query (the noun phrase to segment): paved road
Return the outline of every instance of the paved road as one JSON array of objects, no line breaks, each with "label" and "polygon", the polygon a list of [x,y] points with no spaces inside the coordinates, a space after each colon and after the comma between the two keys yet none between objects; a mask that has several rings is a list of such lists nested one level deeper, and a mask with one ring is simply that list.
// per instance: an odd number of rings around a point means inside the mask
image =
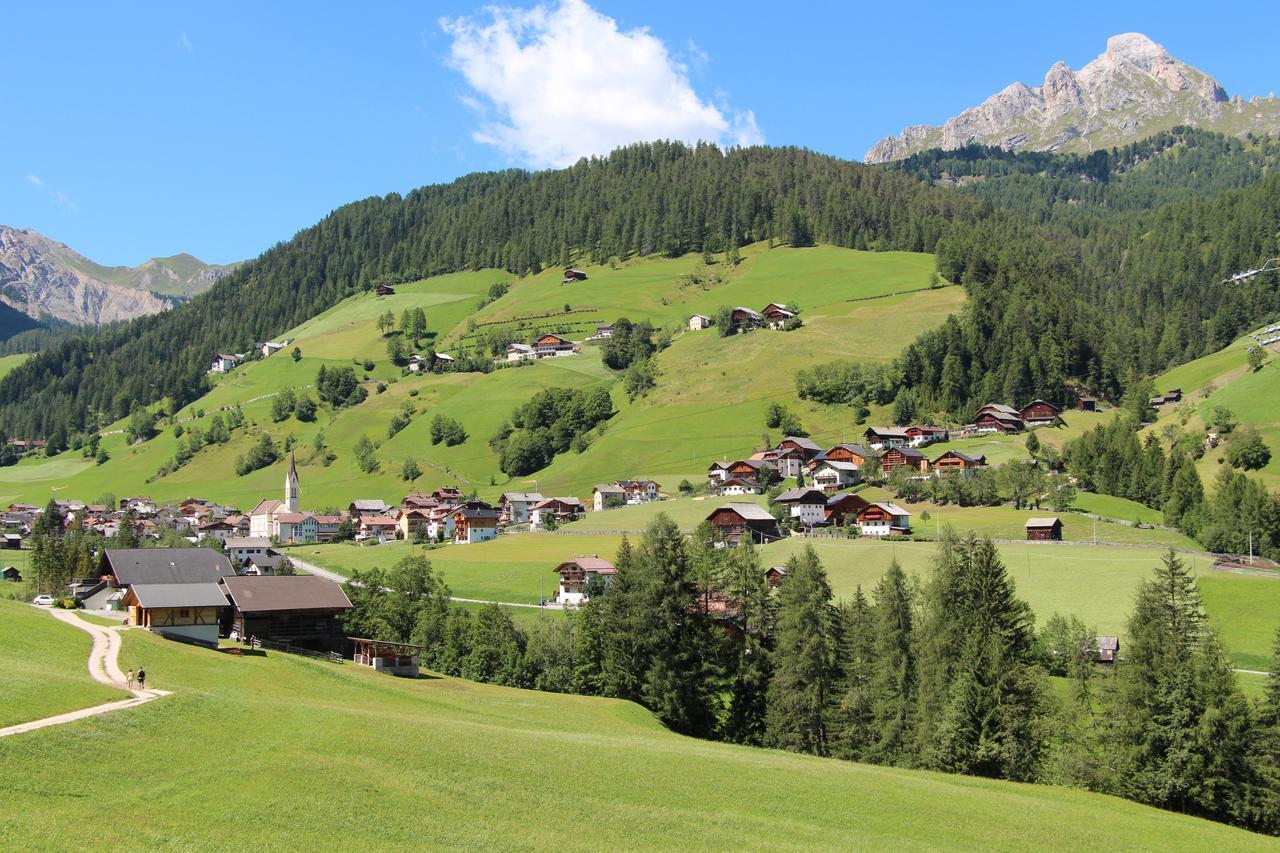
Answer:
[{"label": "paved road", "polygon": [[[121,628],[100,626],[86,622],[72,611],[50,610],[50,616],[87,632],[94,638],[87,664],[88,672],[94,680],[117,689],[126,690],[126,679],[118,664],[118,656],[121,645],[119,634]],[[0,737],[19,734],[51,726],[62,724],[113,711],[137,706],[169,694],[168,691],[149,689],[129,689],[132,698],[95,706],[0,729]]]},{"label": "paved road", "polygon": [[[311,574],[331,580],[339,584],[345,584],[349,581],[345,576],[302,560],[290,554],[290,560],[299,568]],[[554,610],[562,610],[563,606],[556,604],[550,604],[543,606],[536,604],[495,601],[458,597],[454,596],[449,600],[463,603],[498,604],[502,606]]]}]

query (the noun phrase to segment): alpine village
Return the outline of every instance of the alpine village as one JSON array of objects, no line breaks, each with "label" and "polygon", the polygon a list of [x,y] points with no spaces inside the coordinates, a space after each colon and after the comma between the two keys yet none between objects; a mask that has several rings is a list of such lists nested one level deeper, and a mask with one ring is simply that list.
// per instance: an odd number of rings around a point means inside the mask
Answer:
[{"label": "alpine village", "polygon": [[[258,233],[252,259],[213,266],[186,254],[108,268],[33,230],[0,226],[0,763],[5,773],[0,848],[27,849],[1280,849],[1280,347],[1280,100],[1238,95],[1137,32],[1095,39],[1106,51],[1079,69],[1053,64],[1041,87],[1015,84],[949,120],[884,137],[860,160],[764,143],[754,116],[697,95],[706,55],[665,44],[685,22],[616,19],[580,0],[423,21],[421,10],[373,13],[423,33],[459,126],[441,125],[431,170],[363,173],[397,163],[326,162],[335,188],[399,183],[402,191],[343,204],[297,234]],[[56,189],[53,152],[25,181],[33,199],[119,239],[117,225]],[[248,212],[187,230],[199,241],[276,221]],[[721,123],[698,133],[674,129],[689,100]],[[677,114],[620,132],[607,117],[622,109]],[[147,117],[152,97],[101,89],[100,98]],[[175,56],[198,61],[215,36],[183,32]],[[187,194],[135,223],[145,233],[196,200]],[[291,213],[309,222],[357,189]],[[650,61],[671,93],[646,103]],[[325,85],[283,70],[293,88]],[[451,133],[472,153],[445,154]]]}]

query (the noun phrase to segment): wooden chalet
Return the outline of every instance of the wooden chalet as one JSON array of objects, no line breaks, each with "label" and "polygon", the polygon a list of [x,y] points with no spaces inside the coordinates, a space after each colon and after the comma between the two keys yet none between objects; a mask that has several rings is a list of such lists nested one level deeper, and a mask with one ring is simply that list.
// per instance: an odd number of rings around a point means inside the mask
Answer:
[{"label": "wooden chalet", "polygon": [[588,279],[588,275],[584,271],[573,268],[565,268],[563,272],[562,284],[566,284],[578,281],[584,281]]},{"label": "wooden chalet", "polygon": [[858,513],[871,505],[868,500],[855,493],[844,493],[828,497],[825,513],[827,522],[833,526],[842,527],[847,526],[851,520],[856,520]]},{"label": "wooden chalet", "polygon": [[809,466],[811,470],[823,461],[836,461],[849,462],[860,468],[870,460],[879,458],[879,454],[863,445],[843,443],[835,445],[819,454],[811,461]]},{"label": "wooden chalet", "polygon": [[865,537],[881,537],[891,535],[905,535],[910,533],[910,513],[891,501],[870,504],[858,513],[857,520],[861,535]]},{"label": "wooden chalet", "polygon": [[1100,401],[1096,397],[1088,395],[1083,395],[1076,398],[1076,407],[1078,411],[1096,412]]},{"label": "wooden chalet", "polygon": [[874,450],[880,450],[892,447],[898,447],[908,445],[911,439],[905,428],[889,427],[869,427],[864,434],[864,440],[869,447]]},{"label": "wooden chalet", "polygon": [[1061,409],[1053,404],[1041,399],[1037,399],[1023,406],[1018,415],[1025,424],[1053,424],[1061,414]]},{"label": "wooden chalet", "polygon": [[1095,638],[1095,650],[1097,663],[1110,665],[1116,662],[1120,645],[1118,636],[1099,636]]},{"label": "wooden chalet", "polygon": [[429,495],[419,492],[414,492],[405,496],[400,503],[401,508],[406,510],[411,509],[429,509],[438,505],[438,501]]},{"label": "wooden chalet", "polygon": [[780,441],[774,450],[798,452],[806,462],[822,455],[823,449],[818,444],[808,437],[787,436]]},{"label": "wooden chalet", "polygon": [[760,313],[745,307],[739,306],[732,309],[730,321],[735,329],[740,332],[761,328],[765,325],[765,318]]},{"label": "wooden chalet", "polygon": [[819,488],[811,487],[797,487],[783,492],[775,498],[776,502],[788,507],[792,519],[806,526],[822,525],[827,523],[826,509],[828,500],[826,492]]},{"label": "wooden chalet", "polygon": [[971,456],[957,450],[948,450],[930,462],[930,466],[936,475],[943,476],[958,472],[967,473],[986,465],[985,455]]},{"label": "wooden chalet", "polygon": [[784,566],[772,566],[766,570],[765,575],[766,583],[770,589],[779,589],[788,574],[788,569]]},{"label": "wooden chalet", "polygon": [[792,311],[785,305],[777,303],[769,303],[760,313],[768,327],[772,329],[778,330],[782,329],[786,322],[796,316],[796,312]]},{"label": "wooden chalet", "polygon": [[231,606],[228,622],[230,635],[243,641],[252,638],[286,643],[318,651],[342,651],[346,639],[342,625],[342,618],[352,605],[342,587],[331,580],[314,576],[235,576],[223,578],[222,585]]},{"label": "wooden chalet", "polygon": [[1034,517],[1028,519],[1025,525],[1027,541],[1057,541],[1062,539],[1062,525],[1060,519],[1056,517]]},{"label": "wooden chalet", "polygon": [[383,297],[393,295],[395,294],[395,290],[392,286],[385,284],[378,284],[375,290],[376,297]]},{"label": "wooden chalet", "polygon": [[992,432],[1011,433],[1021,431],[1025,425],[1018,410],[1003,404],[989,403],[978,410],[975,417],[974,426],[978,432]]},{"label": "wooden chalet", "polygon": [[580,605],[589,599],[588,588],[594,580],[606,585],[617,572],[617,568],[610,562],[593,555],[589,557],[578,557],[559,564],[554,570],[559,576],[559,581],[556,602],[561,605],[574,606]]},{"label": "wooden chalet", "polygon": [[718,507],[705,518],[728,544],[736,545],[743,536],[749,536],[758,544],[780,539],[780,531],[776,520],[771,513],[754,503],[729,502]]},{"label": "wooden chalet", "polygon": [[485,541],[496,538],[498,520],[501,513],[496,509],[477,500],[454,508],[447,517],[452,521],[453,537],[455,544],[467,544]]},{"label": "wooden chalet", "polygon": [[899,468],[907,468],[922,474],[927,472],[929,463],[927,457],[920,451],[912,447],[903,447],[895,446],[887,449],[881,457],[882,472],[886,475]]},{"label": "wooden chalet", "polygon": [[905,428],[905,432],[908,438],[908,442],[911,446],[918,447],[949,440],[949,432],[946,428],[928,425],[913,425]]},{"label": "wooden chalet", "polygon": [[1157,408],[1167,405],[1173,404],[1181,401],[1182,397],[1182,393],[1180,388],[1174,388],[1169,391],[1155,397],[1149,398],[1150,405]]},{"label": "wooden chalet", "polygon": [[133,583],[128,586],[123,597],[123,604],[128,613],[128,624],[145,628],[168,638],[213,648],[218,646],[221,614],[228,605],[227,599],[219,584],[212,582],[188,583]]},{"label": "wooden chalet", "polygon": [[532,342],[535,358],[540,358],[574,354],[577,350],[577,346],[571,341],[553,333],[547,333],[541,335]]}]

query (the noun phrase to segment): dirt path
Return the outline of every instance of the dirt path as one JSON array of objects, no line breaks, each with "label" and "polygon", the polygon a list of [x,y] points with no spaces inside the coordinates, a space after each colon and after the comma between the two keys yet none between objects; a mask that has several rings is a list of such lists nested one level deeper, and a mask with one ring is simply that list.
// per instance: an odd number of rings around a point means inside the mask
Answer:
[{"label": "dirt path", "polygon": [[[88,672],[95,681],[123,691],[127,689],[124,673],[119,669],[118,656],[121,646],[120,635],[121,627],[105,627],[86,622],[72,611],[50,610],[50,616],[87,632],[94,638],[87,664]],[[19,734],[51,726],[58,725],[113,711],[137,706],[169,694],[168,691],[149,689],[130,689],[131,698],[95,706],[0,729],[0,737]]]}]

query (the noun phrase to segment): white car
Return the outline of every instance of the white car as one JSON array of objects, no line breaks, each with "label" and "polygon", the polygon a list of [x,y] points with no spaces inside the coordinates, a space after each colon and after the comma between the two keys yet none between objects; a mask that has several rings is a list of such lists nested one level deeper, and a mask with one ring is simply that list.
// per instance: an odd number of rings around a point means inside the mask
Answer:
[{"label": "white car", "polygon": [[52,595],[45,594],[36,596],[33,600],[33,604],[43,606],[50,606],[54,604],[55,600]]}]

